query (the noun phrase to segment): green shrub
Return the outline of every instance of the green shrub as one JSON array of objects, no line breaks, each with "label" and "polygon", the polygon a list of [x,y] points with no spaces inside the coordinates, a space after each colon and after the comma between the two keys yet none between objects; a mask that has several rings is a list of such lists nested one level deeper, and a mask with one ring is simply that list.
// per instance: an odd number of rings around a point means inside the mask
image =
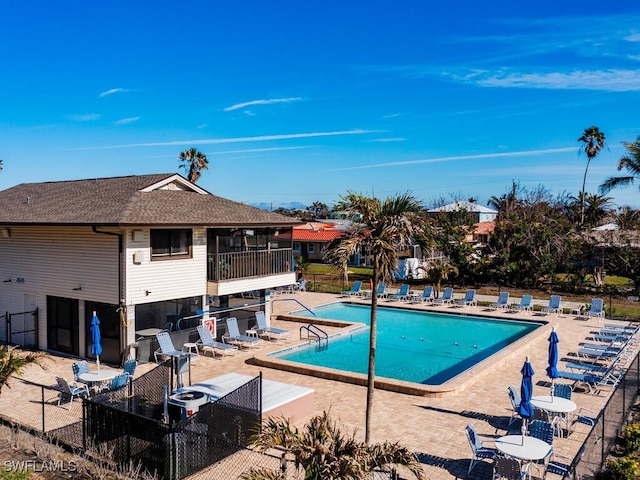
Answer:
[{"label": "green shrub", "polygon": [[636,459],[629,457],[624,457],[619,460],[608,461],[603,473],[597,476],[600,480],[636,480],[640,471],[640,465]]},{"label": "green shrub", "polygon": [[623,427],[622,437],[622,441],[624,450],[627,454],[635,452],[640,450],[640,423],[632,423]]}]

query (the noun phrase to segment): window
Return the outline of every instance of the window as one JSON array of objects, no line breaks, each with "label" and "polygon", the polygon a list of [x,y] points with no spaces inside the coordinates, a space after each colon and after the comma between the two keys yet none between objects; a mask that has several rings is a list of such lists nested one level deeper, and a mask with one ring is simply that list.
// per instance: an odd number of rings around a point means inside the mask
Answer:
[{"label": "window", "polygon": [[158,260],[168,258],[184,257],[191,258],[192,234],[192,229],[151,229],[150,233],[151,245],[151,256],[152,260]]},{"label": "window", "polygon": [[308,253],[313,254],[315,253],[315,244],[313,243],[309,243],[308,248]]},{"label": "window", "polygon": [[300,242],[294,242],[293,245],[293,251],[296,252],[300,252],[301,250],[301,246]]}]

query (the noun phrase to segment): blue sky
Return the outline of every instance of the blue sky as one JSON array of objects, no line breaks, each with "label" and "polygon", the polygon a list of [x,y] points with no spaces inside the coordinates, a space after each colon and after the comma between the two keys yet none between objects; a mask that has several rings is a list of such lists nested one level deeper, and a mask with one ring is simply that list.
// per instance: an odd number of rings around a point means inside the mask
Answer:
[{"label": "blue sky", "polygon": [[[197,184],[217,195],[252,204],[333,203],[349,190],[383,197],[408,190],[428,204],[438,197],[475,197],[483,205],[491,195],[505,194],[512,182],[578,195],[586,162],[577,140],[585,128],[595,124],[607,135],[608,147],[590,165],[586,191],[594,193],[605,178],[617,174],[616,162],[625,153],[620,141],[635,141],[640,134],[640,3],[629,0],[610,2],[417,1],[321,2],[280,1],[96,2],[27,0],[0,4],[0,64],[0,158],[4,160],[0,190],[19,183],[179,171],[178,153],[193,146],[207,154],[211,165]],[[640,206],[638,185],[610,192],[616,204]]]}]

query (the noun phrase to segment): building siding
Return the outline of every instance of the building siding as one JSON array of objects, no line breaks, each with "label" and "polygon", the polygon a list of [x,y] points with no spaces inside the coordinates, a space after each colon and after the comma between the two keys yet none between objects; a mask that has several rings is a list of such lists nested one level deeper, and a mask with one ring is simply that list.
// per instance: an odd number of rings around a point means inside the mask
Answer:
[{"label": "building siding", "polygon": [[[24,306],[24,293],[36,295],[39,317],[39,328],[38,335],[40,348],[47,349],[46,312],[46,299],[48,295],[81,300],[89,300],[107,303],[118,303],[118,240],[115,236],[95,234],[90,227],[43,227],[15,226],[10,229],[10,237],[0,239],[0,313],[21,312]],[[0,338],[5,339],[7,334],[5,322],[0,320]]]}]

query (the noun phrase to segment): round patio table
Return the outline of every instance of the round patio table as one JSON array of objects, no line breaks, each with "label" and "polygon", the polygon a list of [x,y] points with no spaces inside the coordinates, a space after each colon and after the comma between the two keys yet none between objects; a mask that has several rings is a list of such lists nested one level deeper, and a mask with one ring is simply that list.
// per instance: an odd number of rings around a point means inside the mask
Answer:
[{"label": "round patio table", "polygon": [[508,435],[498,438],[495,442],[496,448],[503,453],[512,457],[528,461],[541,460],[551,453],[551,445],[539,439],[526,435]]},{"label": "round patio table", "polygon": [[115,378],[120,372],[116,370],[104,368],[99,371],[92,371],[83,373],[78,376],[78,380],[83,383],[85,383],[94,388],[97,384],[103,384]]},{"label": "round patio table", "polygon": [[576,403],[571,400],[562,397],[545,395],[543,396],[533,396],[531,399],[531,404],[535,407],[545,410],[552,413],[560,413],[564,414],[574,412],[577,408]]}]

